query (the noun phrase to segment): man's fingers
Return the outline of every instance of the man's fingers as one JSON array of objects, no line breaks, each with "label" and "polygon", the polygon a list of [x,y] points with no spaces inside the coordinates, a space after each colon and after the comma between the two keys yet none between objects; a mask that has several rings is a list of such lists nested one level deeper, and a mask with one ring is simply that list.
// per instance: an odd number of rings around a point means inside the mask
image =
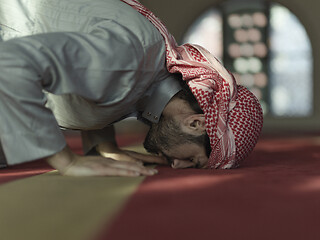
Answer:
[{"label": "man's fingers", "polygon": [[99,168],[99,170],[95,170],[90,168],[81,168],[83,167],[71,168],[69,169],[62,175],[69,176],[83,177],[88,176],[123,176],[128,177],[147,176],[151,176],[155,174],[154,172],[137,171],[125,169],[126,168],[119,168],[113,167],[107,166],[109,167],[104,166],[104,167]]},{"label": "man's fingers", "polygon": [[158,172],[156,169],[148,168],[136,163],[132,162],[118,161],[114,161],[112,164],[112,166],[116,168],[130,170],[132,171],[141,173],[141,175],[146,175],[148,176],[156,174]]},{"label": "man's fingers", "polygon": [[102,156],[106,158],[110,158],[118,161],[137,162],[138,162],[140,161],[135,158],[127,154],[120,153],[116,152],[118,153],[101,153]]},{"label": "man's fingers", "polygon": [[168,164],[168,162],[166,158],[162,156],[158,156],[146,154],[139,153],[132,151],[125,151],[128,155],[132,157],[140,160],[147,163],[167,164]]},{"label": "man's fingers", "polygon": [[134,171],[136,170],[130,170],[125,168],[109,167],[104,167],[106,168],[101,168],[97,174],[99,175],[97,176],[121,176],[128,177],[147,176],[151,176],[155,174],[156,173],[155,171],[143,170]]},{"label": "man's fingers", "polygon": [[80,157],[75,159],[62,174],[68,176],[143,176],[141,175],[147,176],[151,176],[157,173],[156,169],[147,168],[143,166],[136,163],[131,162],[117,161],[109,158],[99,157],[94,157]]}]

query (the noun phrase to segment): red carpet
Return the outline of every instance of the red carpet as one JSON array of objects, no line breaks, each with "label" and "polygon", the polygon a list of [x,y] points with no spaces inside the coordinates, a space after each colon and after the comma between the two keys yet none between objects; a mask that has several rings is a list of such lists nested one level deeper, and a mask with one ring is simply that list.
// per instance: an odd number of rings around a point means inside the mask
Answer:
[{"label": "red carpet", "polygon": [[177,239],[190,240],[199,239],[203,240],[208,239],[224,240],[233,239],[259,240],[282,239],[313,240],[320,239],[319,225],[320,221],[320,143],[312,139],[294,139],[274,140],[261,140],[256,150],[240,169],[223,171],[219,170],[212,171],[191,169],[183,170],[174,170],[167,167],[158,167],[160,173],[154,177],[149,177],[145,180],[110,228],[102,232],[98,239],[126,240],[150,240]]},{"label": "red carpet", "polygon": [[[319,225],[320,221],[320,138],[308,137],[302,138],[262,139],[254,152],[241,168],[234,170],[201,170],[193,169],[175,170],[168,167],[158,167],[159,171],[158,175],[146,178],[109,227],[100,231],[96,240],[151,240],[196,239],[205,240],[209,239],[222,240],[236,239],[257,240],[283,239],[298,240],[315,240],[320,239]],[[43,173],[52,170],[43,160],[15,166],[0,171],[0,183]],[[69,137],[68,142],[74,151],[81,153],[79,137]]]}]

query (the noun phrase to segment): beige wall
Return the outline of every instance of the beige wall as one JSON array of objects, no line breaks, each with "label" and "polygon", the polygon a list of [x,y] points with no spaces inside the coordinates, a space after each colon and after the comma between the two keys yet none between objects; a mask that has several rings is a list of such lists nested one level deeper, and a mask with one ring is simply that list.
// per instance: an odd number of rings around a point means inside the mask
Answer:
[{"label": "beige wall", "polygon": [[[320,1],[312,0],[276,0],[272,2],[280,3],[292,11],[299,19],[305,27],[309,35],[313,49],[314,65],[314,76],[315,82],[314,86],[315,106],[315,112],[313,117],[306,119],[275,119],[266,117],[265,122],[265,131],[280,130],[286,129],[291,130],[293,129],[297,131],[301,130],[312,131],[320,131],[320,81],[318,80],[320,76],[319,64],[320,60],[320,32],[319,28],[320,16]],[[153,0],[141,0],[142,3],[155,13],[165,24],[170,31],[178,41],[180,40],[192,22],[206,10],[210,7],[219,5],[224,0],[198,0],[194,1],[188,0],[163,0],[159,1]]]}]

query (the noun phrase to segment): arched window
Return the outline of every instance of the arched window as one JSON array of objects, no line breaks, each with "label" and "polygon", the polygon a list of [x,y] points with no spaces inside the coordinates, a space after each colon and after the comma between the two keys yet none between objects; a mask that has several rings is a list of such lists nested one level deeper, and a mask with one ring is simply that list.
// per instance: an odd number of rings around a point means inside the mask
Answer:
[{"label": "arched window", "polygon": [[183,39],[184,44],[186,42],[198,44],[204,47],[222,61],[223,51],[223,25],[222,14],[220,10],[213,8],[207,11],[199,18],[194,22],[188,30]]},{"label": "arched window", "polygon": [[313,95],[312,91],[313,85],[313,61],[311,44],[307,34],[303,26],[297,18],[286,8],[275,3],[270,10],[270,51],[269,64],[270,90],[271,94],[270,101],[270,107],[273,113],[278,116],[306,116],[311,114],[313,109]]},{"label": "arched window", "polygon": [[270,4],[253,2],[249,4],[244,4],[240,1],[226,2],[218,8],[213,8],[204,13],[186,32],[183,42],[189,42],[201,45],[206,48],[223,61],[225,66],[235,74],[238,83],[247,87],[258,97],[264,109],[264,113],[276,117],[303,117],[310,116],[313,111],[313,75],[313,61],[311,44],[305,29],[296,16],[285,7],[276,3]]}]

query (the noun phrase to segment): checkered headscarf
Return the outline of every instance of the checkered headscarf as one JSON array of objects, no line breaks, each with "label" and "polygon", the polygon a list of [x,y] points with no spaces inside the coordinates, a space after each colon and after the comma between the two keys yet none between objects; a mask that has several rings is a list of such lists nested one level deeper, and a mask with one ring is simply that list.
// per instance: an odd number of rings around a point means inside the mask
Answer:
[{"label": "checkered headscarf", "polygon": [[131,6],[143,15],[157,28],[164,38],[166,43],[166,61],[168,71],[172,73],[180,73],[194,95],[205,115],[206,127],[206,131],[209,137],[212,151],[209,158],[208,165],[209,168],[220,168],[225,169],[237,167],[242,160],[252,151],[259,137],[262,128],[263,118],[261,107],[256,97],[248,90],[241,86],[237,86],[233,75],[226,70],[216,58],[203,48],[197,45],[185,44],[179,47],[175,40],[160,20],[150,11],[138,2],[134,0],[121,0]]}]

